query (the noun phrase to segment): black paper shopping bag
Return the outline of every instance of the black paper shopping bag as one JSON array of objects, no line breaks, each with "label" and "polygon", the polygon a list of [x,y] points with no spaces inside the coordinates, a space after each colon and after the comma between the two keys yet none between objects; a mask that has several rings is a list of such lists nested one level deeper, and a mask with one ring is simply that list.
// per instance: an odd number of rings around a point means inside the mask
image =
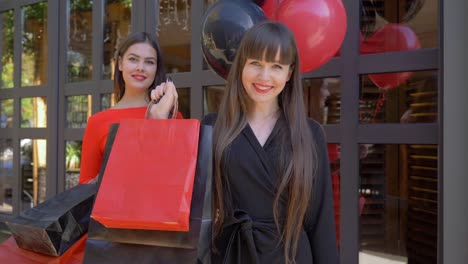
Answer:
[{"label": "black paper shopping bag", "polygon": [[88,230],[90,216],[97,188],[97,184],[87,184],[85,185],[79,185],[62,192],[38,205],[25,211],[18,216],[11,218],[5,222],[11,231],[17,245],[21,248],[40,253],[53,256],[59,256],[83,236]]},{"label": "black paper shopping bag", "polygon": [[[207,205],[211,210],[211,204],[205,204],[205,195],[212,192],[206,179],[211,179],[212,168],[211,135],[211,127],[202,125],[199,130],[198,145],[198,152],[196,156],[196,166],[190,207],[189,226],[188,231],[178,231],[124,228],[107,227],[96,220],[91,218],[84,260],[84,263],[189,263],[197,263],[197,259],[203,213]],[[104,177],[112,177],[105,173],[107,164],[112,159],[107,157],[112,153],[119,127],[123,124],[111,126],[100,174],[99,189],[106,182]],[[170,155],[172,153],[158,153],[157,149],[152,151],[155,157],[161,154]],[[129,181],[137,180],[136,176],[128,176]],[[153,199],[150,192],[145,199]],[[211,237],[204,236],[203,237],[211,241]],[[155,206],[152,210],[159,210]]]}]

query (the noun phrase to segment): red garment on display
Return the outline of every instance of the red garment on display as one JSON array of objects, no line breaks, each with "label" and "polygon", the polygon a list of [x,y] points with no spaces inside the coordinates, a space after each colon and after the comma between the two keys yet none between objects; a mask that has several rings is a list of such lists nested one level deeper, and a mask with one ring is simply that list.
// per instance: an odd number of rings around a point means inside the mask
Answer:
[{"label": "red garment on display", "polygon": [[[86,128],[83,140],[80,174],[79,183],[86,183],[95,178],[98,174],[100,169],[108,133],[109,126],[112,124],[117,123],[124,119],[144,119],[147,106],[140,107],[117,109],[110,109],[97,113],[89,118]],[[183,118],[179,111],[177,118]]]},{"label": "red garment on display", "polygon": [[0,245],[0,263],[37,264],[81,264],[84,256],[85,245],[86,245],[87,234],[85,234],[66,251],[62,255],[57,257],[45,255],[37,253],[27,250],[19,248],[15,240],[12,236]]},{"label": "red garment on display", "polygon": [[[340,176],[339,171],[337,172],[332,171],[331,174],[332,180],[333,200],[334,210],[335,226],[336,236],[338,247],[340,244]],[[331,144],[327,144],[327,148],[328,152],[329,160],[330,163],[336,162],[340,158],[340,153],[338,149],[338,144],[332,143]]]},{"label": "red garment on display", "polygon": [[340,153],[338,149],[338,144],[334,143],[330,143],[328,144],[327,145],[328,154],[329,158],[329,163],[334,162],[339,159]]},{"label": "red garment on display", "polygon": [[[333,200],[334,208],[335,227],[336,233],[337,243],[339,247],[340,243],[340,171],[332,171],[331,175],[332,179]],[[339,160],[340,158],[340,152],[338,148],[338,144],[332,143],[327,145],[328,155],[330,164]],[[365,197],[361,196],[359,199],[359,214],[362,214],[363,209],[366,201]]]}]

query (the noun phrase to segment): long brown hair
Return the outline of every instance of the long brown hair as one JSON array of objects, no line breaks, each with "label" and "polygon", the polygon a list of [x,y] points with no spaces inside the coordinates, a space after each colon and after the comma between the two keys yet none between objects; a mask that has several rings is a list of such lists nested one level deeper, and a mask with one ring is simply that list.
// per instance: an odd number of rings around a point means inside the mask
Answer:
[{"label": "long brown hair", "polygon": [[164,81],[164,75],[162,56],[160,46],[156,38],[152,35],[148,33],[144,32],[136,32],[130,34],[122,43],[119,47],[115,60],[116,61],[114,69],[114,92],[116,96],[116,102],[120,101],[125,93],[125,82],[122,73],[119,68],[119,61],[121,60],[128,48],[135,44],[140,43],[148,43],[155,49],[156,53],[157,65],[155,78],[152,84],[148,88],[147,96],[150,98],[151,91],[158,85]]},{"label": "long brown hair", "polygon": [[[281,240],[284,244],[285,263],[295,263],[299,237],[300,233],[303,229],[303,223],[311,199],[316,163],[316,155],[312,137],[305,112],[298,54],[295,40],[291,31],[284,25],[278,22],[266,21],[256,25],[245,34],[235,57],[227,79],[227,84],[213,132],[214,153],[213,214],[216,218],[214,225],[214,238],[221,233],[226,214],[230,214],[231,206],[228,181],[223,173],[223,161],[226,157],[229,146],[246,126],[246,115],[251,107],[252,102],[248,96],[242,84],[242,72],[247,58],[258,59],[274,62],[279,48],[280,54],[280,64],[290,64],[292,69],[291,77],[283,90],[279,95],[279,106],[282,114],[285,118],[287,126],[287,133],[279,146],[287,146],[288,151],[281,151],[280,161],[280,175],[273,207],[274,220],[281,235]],[[286,220],[283,226],[280,225],[280,202],[282,195],[287,195]]]}]

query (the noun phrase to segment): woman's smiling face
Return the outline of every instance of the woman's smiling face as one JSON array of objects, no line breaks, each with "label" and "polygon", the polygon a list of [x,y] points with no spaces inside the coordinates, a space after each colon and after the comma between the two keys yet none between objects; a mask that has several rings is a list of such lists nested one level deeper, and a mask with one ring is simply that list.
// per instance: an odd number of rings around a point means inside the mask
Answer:
[{"label": "woman's smiling face", "polygon": [[119,60],[119,70],[121,70],[125,85],[126,90],[129,89],[141,89],[142,92],[146,92],[148,87],[154,82],[157,69],[157,57],[156,50],[148,43],[137,43],[129,47],[123,56]]},{"label": "woman's smiling face", "polygon": [[260,60],[256,59],[247,58],[242,73],[242,82],[245,90],[252,101],[256,104],[269,104],[278,102],[278,96],[283,90],[287,81],[290,79],[291,73],[291,65],[279,63],[280,59],[279,48],[274,62],[269,62],[264,59]]}]

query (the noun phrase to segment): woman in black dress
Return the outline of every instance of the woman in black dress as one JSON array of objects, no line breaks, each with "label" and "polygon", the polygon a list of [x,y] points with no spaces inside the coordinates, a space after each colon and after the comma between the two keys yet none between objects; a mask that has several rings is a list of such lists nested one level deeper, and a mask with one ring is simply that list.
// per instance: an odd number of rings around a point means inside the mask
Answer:
[{"label": "woman in black dress", "polygon": [[282,23],[267,21],[256,25],[245,33],[230,71],[225,92],[218,114],[211,114],[205,117],[204,123],[214,125],[213,143],[214,147],[213,215],[214,219],[213,248],[212,263],[240,263],[245,264],[268,263],[319,263],[334,264],[339,262],[334,227],[332,193],[324,134],[319,124],[306,118],[305,112],[297,48],[293,34]]}]

